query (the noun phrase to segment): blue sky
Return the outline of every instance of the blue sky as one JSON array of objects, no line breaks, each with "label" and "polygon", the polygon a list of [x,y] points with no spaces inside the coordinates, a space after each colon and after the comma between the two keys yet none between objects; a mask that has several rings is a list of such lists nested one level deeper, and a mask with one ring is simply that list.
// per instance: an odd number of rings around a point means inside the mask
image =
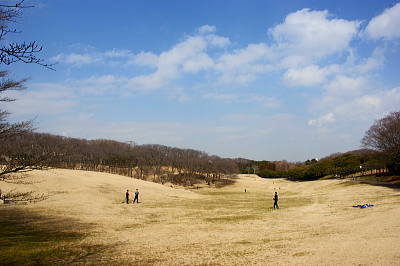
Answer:
[{"label": "blue sky", "polygon": [[89,139],[105,138],[123,141],[134,141],[140,144],[154,143],[185,148],[192,148],[225,157],[243,157],[260,160],[304,160],[359,148],[361,138],[374,120],[400,108],[399,42],[400,36],[400,3],[394,1],[158,1],[41,1],[29,1],[37,7],[26,10],[16,26],[22,33],[14,36],[15,40],[36,40],[44,46],[42,56],[47,62],[56,63],[54,72],[34,65],[15,64],[9,67],[14,78],[30,77],[26,90],[12,93],[18,100],[6,106],[14,120],[35,118],[38,131]]}]

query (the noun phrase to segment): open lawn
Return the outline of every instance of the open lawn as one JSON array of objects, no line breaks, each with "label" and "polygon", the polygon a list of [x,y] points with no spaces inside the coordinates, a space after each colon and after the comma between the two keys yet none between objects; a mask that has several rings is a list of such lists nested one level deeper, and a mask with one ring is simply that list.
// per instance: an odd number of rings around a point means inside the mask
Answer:
[{"label": "open lawn", "polygon": [[[304,182],[295,182],[279,179],[263,179],[253,175],[239,175],[234,184],[221,188],[205,188],[190,190],[170,187],[121,176],[104,173],[56,169],[45,171],[32,171],[27,178],[32,184],[18,185],[18,190],[32,190],[49,195],[48,200],[19,206],[0,206],[0,264],[58,264],[68,263],[83,264],[194,265],[209,264],[216,265],[269,264],[294,265],[400,265],[400,189],[357,183],[349,180],[327,180]],[[140,204],[123,204],[126,189],[133,191],[138,188],[140,192]],[[278,191],[280,210],[272,210],[274,190]],[[359,209],[351,206],[364,203],[375,204],[373,208]],[[6,183],[3,188],[10,189],[16,185]]]}]

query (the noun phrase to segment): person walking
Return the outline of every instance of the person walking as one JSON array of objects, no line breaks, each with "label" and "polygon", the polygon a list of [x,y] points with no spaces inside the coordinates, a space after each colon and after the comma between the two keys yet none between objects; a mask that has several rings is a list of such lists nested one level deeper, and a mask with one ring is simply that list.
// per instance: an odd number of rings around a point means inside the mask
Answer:
[{"label": "person walking", "polygon": [[276,191],[275,194],[273,198],[274,202],[274,209],[279,209],[278,202],[278,194]]},{"label": "person walking", "polygon": [[130,194],[128,188],[125,195],[126,195],[126,204],[129,204],[129,200]]},{"label": "person walking", "polygon": [[135,200],[138,204],[139,202],[139,193],[137,188],[136,191],[134,193],[134,198],[133,203],[135,203]]}]

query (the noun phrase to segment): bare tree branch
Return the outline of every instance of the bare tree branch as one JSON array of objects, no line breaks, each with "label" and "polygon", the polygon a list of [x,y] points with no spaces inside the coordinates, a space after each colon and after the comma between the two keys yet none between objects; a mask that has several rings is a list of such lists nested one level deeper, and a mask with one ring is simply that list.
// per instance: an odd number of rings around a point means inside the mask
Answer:
[{"label": "bare tree branch", "polygon": [[[45,63],[43,59],[37,56],[41,51],[43,47],[35,41],[28,42],[24,42],[20,43],[16,42],[0,45],[0,64],[9,65],[16,62],[31,63],[40,65],[49,69],[54,70],[54,64],[49,64]],[[12,5],[0,4],[0,41],[5,39],[9,33],[20,33],[17,30],[9,27],[9,23],[15,23],[20,15],[21,17],[21,10],[25,8],[30,8],[34,6],[25,6],[23,2],[25,1],[21,0]]]},{"label": "bare tree branch", "polygon": [[378,151],[385,152],[389,152],[400,148],[400,112],[393,112],[383,118],[375,121],[375,122],[369,129],[365,134],[361,142],[364,147],[369,147]]}]

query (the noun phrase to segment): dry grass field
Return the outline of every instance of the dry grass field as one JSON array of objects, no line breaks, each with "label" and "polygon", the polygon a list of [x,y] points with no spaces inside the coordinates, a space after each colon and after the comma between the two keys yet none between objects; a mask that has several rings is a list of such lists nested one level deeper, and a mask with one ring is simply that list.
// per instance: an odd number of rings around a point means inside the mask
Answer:
[{"label": "dry grass field", "polygon": [[[25,259],[22,264],[120,264],[145,265],[307,265],[400,265],[400,190],[386,187],[355,183],[348,180],[330,180],[303,182],[295,182],[279,179],[263,179],[253,175],[239,175],[234,184],[221,188],[206,188],[187,190],[105,173],[54,169],[54,170],[30,172],[27,179],[34,183],[18,185],[18,190],[33,190],[50,196],[45,201],[19,206],[0,206],[0,220],[4,228],[13,228],[12,234],[6,230],[0,231],[6,238],[0,241],[0,259],[19,265],[18,257],[29,256],[35,260]],[[123,204],[126,189],[134,191],[137,187],[140,192],[140,204]],[[26,241],[26,234],[18,232],[27,226],[38,234],[30,236],[29,244],[18,243],[19,239]],[[279,210],[272,210],[274,189],[280,194]],[[372,208],[360,209],[351,206],[364,203],[375,204]],[[56,260],[46,260],[46,256],[62,253]],[[46,232],[52,235],[42,241],[35,239],[46,236]],[[15,184],[6,184],[3,188],[11,189]],[[18,228],[10,227],[17,223]]]}]

